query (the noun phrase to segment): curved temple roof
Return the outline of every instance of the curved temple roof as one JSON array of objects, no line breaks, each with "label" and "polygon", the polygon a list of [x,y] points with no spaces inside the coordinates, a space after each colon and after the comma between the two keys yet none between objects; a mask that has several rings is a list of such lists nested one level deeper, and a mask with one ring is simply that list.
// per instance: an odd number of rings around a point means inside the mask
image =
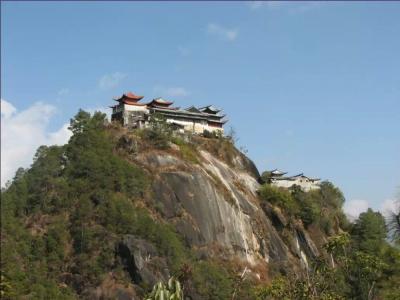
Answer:
[{"label": "curved temple roof", "polygon": [[217,108],[212,105],[208,105],[200,108],[198,109],[203,112],[206,111],[210,111],[210,112],[215,114],[221,111],[221,110]]},{"label": "curved temple roof", "polygon": [[[217,108],[213,105],[209,105],[202,107],[198,108],[194,106],[191,106],[185,109],[182,109],[178,107],[172,107],[173,101],[169,101],[161,97],[155,98],[149,102],[145,103],[138,103],[144,97],[135,94],[131,92],[128,92],[119,97],[115,97],[114,100],[119,102],[121,104],[123,103],[128,105],[139,106],[144,106],[151,112],[159,112],[174,117],[189,119],[203,120],[208,122],[210,124],[218,124],[222,125],[229,121],[226,119],[222,119],[227,115],[219,113],[223,110]],[[114,108],[114,106],[110,108]]]},{"label": "curved temple roof", "polygon": [[201,111],[199,109],[192,105],[192,106],[189,107],[184,110],[187,111],[195,113],[201,113]]},{"label": "curved temple roof", "polygon": [[174,102],[169,101],[164,99],[160,97],[154,99],[148,103],[146,104],[149,105],[150,105],[154,103],[157,104],[166,105],[168,106],[174,103]]},{"label": "curved temple roof", "polygon": [[277,169],[273,169],[275,170],[268,171],[273,175],[274,175],[273,180],[288,180],[293,181],[297,179],[298,178],[302,178],[307,179],[310,181],[320,181],[320,178],[312,178],[307,176],[302,173],[296,175],[290,176],[282,176],[288,173],[287,172],[283,172]]},{"label": "curved temple roof", "polygon": [[277,169],[273,169],[275,170],[271,170],[270,173],[273,175],[277,176],[281,176],[287,174],[287,172],[284,172]]},{"label": "curved temple roof", "polygon": [[118,97],[114,97],[114,100],[119,101],[123,100],[124,99],[132,100],[137,101],[141,100],[144,96],[140,96],[135,94],[131,92],[126,92],[128,93],[124,93],[122,96]]}]

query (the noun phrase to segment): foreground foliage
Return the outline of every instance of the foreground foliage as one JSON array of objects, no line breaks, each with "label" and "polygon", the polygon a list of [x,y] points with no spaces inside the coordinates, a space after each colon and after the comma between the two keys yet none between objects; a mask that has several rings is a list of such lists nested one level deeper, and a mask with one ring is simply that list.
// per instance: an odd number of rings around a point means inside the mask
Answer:
[{"label": "foreground foliage", "polygon": [[181,287],[181,285],[179,281],[172,277],[168,280],[168,281],[166,285],[162,282],[158,282],[153,288],[152,292],[147,296],[145,300],[182,300],[184,299],[183,295],[183,291]]},{"label": "foreground foliage", "polygon": [[[306,192],[295,186],[290,189],[277,188],[267,183],[260,189],[260,196],[262,200],[279,207],[292,219],[300,219],[305,228],[312,226],[323,230],[330,237],[324,246],[326,253],[312,262],[309,270],[301,274],[292,274],[275,278],[270,285],[260,287],[257,291],[258,299],[400,299],[400,292],[398,288],[400,281],[400,250],[387,241],[388,230],[384,218],[381,214],[370,209],[366,212],[362,213],[353,224],[349,223],[343,213],[342,206],[344,202],[343,194],[331,182],[322,182],[320,189]],[[397,234],[396,227],[397,223],[395,214],[391,221],[392,235],[396,241]]]},{"label": "foreground foliage", "polygon": [[[352,235],[344,232],[329,238],[324,247],[331,259],[321,257],[312,262],[311,267],[302,274],[292,274],[285,276],[278,276],[269,285],[258,287],[256,292],[258,300],[269,299],[316,299],[320,300],[347,299],[358,299],[362,300],[377,299],[400,299],[400,291],[398,287],[400,280],[400,251],[387,243],[382,235],[379,228],[384,218],[379,214],[370,210],[362,214],[354,226]],[[380,247],[376,246],[376,236],[380,236]],[[367,231],[359,231],[360,228],[369,227]],[[358,241],[362,240],[361,247]]]}]

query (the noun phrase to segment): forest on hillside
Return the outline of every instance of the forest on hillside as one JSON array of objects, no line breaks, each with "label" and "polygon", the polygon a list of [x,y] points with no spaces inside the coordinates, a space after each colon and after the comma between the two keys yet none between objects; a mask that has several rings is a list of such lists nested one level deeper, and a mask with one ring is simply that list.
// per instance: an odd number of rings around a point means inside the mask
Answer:
[{"label": "forest on hillside", "polygon": [[[381,213],[369,209],[351,224],[341,210],[345,199],[339,189],[329,182],[324,182],[318,191],[304,192],[296,188],[288,190],[275,188],[265,182],[259,190],[259,201],[281,214],[286,227],[280,231],[284,238],[297,223],[306,230],[321,232],[324,238],[320,256],[312,260],[304,272],[297,273],[285,268],[269,269],[266,278],[262,280],[238,270],[235,259],[210,258],[201,255],[186,241],[173,224],[161,217],[156,207],[150,207],[144,199],[151,198],[152,176],[139,165],[127,160],[129,153],[125,144],[123,148],[116,132],[123,130],[116,125],[108,123],[104,114],[97,112],[92,115],[81,110],[69,123],[73,135],[65,146],[40,146],[29,169],[18,169],[14,178],[1,192],[1,299],[93,299],[97,288],[101,286],[105,289],[111,286],[128,291],[138,299],[175,299],[394,299],[400,299],[400,232],[399,211],[387,222]],[[154,247],[160,258],[159,264],[164,264],[170,271],[171,280],[149,285],[145,281],[132,285],[133,276],[123,263],[117,246],[126,234],[132,235]],[[193,143],[173,136],[165,124],[137,132],[137,138],[148,147],[161,152],[170,147],[176,147],[183,159],[192,164],[198,163],[198,152]],[[215,154],[228,155],[234,146],[231,140],[220,137],[209,137],[207,143],[220,143],[215,147]]]}]

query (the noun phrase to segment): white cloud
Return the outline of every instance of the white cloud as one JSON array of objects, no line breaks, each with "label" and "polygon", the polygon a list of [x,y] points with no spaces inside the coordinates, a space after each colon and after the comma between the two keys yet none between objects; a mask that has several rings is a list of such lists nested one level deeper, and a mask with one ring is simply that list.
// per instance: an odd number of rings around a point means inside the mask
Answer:
[{"label": "white cloud", "polygon": [[185,97],[189,95],[190,93],[185,88],[181,87],[162,87],[158,86],[154,88],[154,93],[161,97]]},{"label": "white cloud", "polygon": [[398,210],[399,203],[395,200],[393,199],[386,199],[382,204],[380,210],[381,213],[386,217],[390,215],[390,213],[395,212]]},{"label": "white cloud", "polygon": [[20,167],[28,168],[32,161],[33,156],[39,146],[56,144],[60,145],[66,143],[72,133],[67,128],[69,124],[64,124],[60,129],[54,132],[48,132],[48,126],[50,119],[54,116],[56,109],[54,106],[38,102],[24,110],[19,112],[11,103],[1,99],[1,184],[3,187],[5,183],[14,176],[16,170]]},{"label": "white cloud", "polygon": [[[364,200],[349,200],[351,201],[346,201],[343,207],[343,209],[345,213],[350,221],[354,221],[358,218],[360,213],[367,211],[368,208],[372,208],[372,207],[368,201]],[[390,212],[394,212],[397,211],[398,207],[400,204],[399,202],[393,199],[387,199],[383,201],[378,209],[372,209],[375,211],[379,211],[383,216],[387,217],[390,213]]]},{"label": "white cloud", "polygon": [[68,128],[70,125],[69,123],[65,123],[60,129],[54,132],[48,133],[48,145],[64,145],[69,139],[72,133],[71,132]]},{"label": "white cloud", "polygon": [[1,100],[1,116],[5,118],[9,118],[10,117],[16,112],[16,108],[10,103],[2,99]]},{"label": "white cloud", "polygon": [[360,213],[365,212],[370,207],[368,201],[364,200],[351,200],[345,202],[343,208],[344,211],[350,221],[353,221],[357,219]]},{"label": "white cloud", "polygon": [[124,79],[128,76],[127,75],[123,73],[119,72],[113,72],[115,73],[105,75],[100,78],[98,84],[99,88],[106,90],[114,88],[118,86],[122,81]]},{"label": "white cloud", "polygon": [[59,96],[64,96],[68,94],[69,94],[69,89],[67,88],[63,88],[59,90],[58,93]]},{"label": "white cloud", "polygon": [[219,25],[214,23],[210,23],[207,27],[207,32],[210,34],[218,36],[223,39],[225,40],[232,41],[236,40],[236,39],[238,35],[238,31],[235,29],[231,29],[225,28]]}]

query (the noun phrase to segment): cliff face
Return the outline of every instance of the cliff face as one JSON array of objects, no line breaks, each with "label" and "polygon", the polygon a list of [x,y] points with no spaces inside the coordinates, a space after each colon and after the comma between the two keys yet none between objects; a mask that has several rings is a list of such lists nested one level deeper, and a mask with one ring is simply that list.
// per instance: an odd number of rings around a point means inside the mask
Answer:
[{"label": "cliff face", "polygon": [[[305,267],[309,258],[318,256],[318,249],[302,226],[297,225],[291,226],[289,236],[282,236],[282,230],[288,226],[284,216],[276,209],[267,203],[261,203],[258,194],[259,187],[259,173],[253,162],[232,146],[233,153],[228,162],[214,154],[210,153],[206,147],[198,144],[195,162],[182,158],[179,147],[173,147],[174,151],[149,150],[140,152],[132,159],[138,164],[145,168],[152,177],[152,194],[147,200],[148,207],[154,207],[164,220],[173,224],[177,230],[191,247],[195,249],[204,257],[210,257],[238,259],[245,267],[268,270],[271,266],[280,271],[297,270]],[[267,273],[255,274],[259,278],[269,278]]]},{"label": "cliff face", "polygon": [[[193,299],[229,299],[235,293],[238,299],[254,299],[253,287],[269,281],[274,275],[303,272],[311,258],[319,255],[324,235],[318,228],[305,230],[301,221],[260,196],[259,172],[251,160],[244,155],[227,139],[166,135],[162,132],[146,131],[128,132],[123,128],[105,124],[103,117],[97,115],[91,118],[81,111],[72,123],[74,135],[66,146],[39,147],[31,168],[18,173],[10,187],[2,193],[2,253],[4,257],[4,273],[11,286],[10,299],[32,295],[37,298],[68,299],[142,299],[157,282],[176,276],[183,283],[186,295]],[[246,269],[246,288],[237,289],[237,279]],[[38,272],[26,273],[33,265]]]},{"label": "cliff face", "polygon": [[[398,299],[398,275],[392,276],[399,269],[398,254],[385,241],[385,222],[382,216],[371,211],[364,214],[355,225],[349,226],[342,210],[344,196],[331,182],[322,182],[318,190],[306,192],[295,186],[289,190],[276,188],[268,184],[259,184],[259,173],[253,163],[234,146],[228,138],[204,137],[174,134],[167,126],[130,131],[105,121],[105,115],[96,112],[93,116],[81,111],[71,121],[71,128],[74,134],[65,146],[39,147],[30,169],[19,169],[13,181],[1,194],[1,235],[2,299],[146,299],[155,284],[173,277],[182,284],[185,299],[269,299],[271,289],[284,285],[284,290],[277,298],[370,299],[372,286],[382,287],[382,296],[376,299]],[[322,245],[328,245],[327,250],[334,249],[329,258]],[[344,228],[343,234],[336,235]]]}]

